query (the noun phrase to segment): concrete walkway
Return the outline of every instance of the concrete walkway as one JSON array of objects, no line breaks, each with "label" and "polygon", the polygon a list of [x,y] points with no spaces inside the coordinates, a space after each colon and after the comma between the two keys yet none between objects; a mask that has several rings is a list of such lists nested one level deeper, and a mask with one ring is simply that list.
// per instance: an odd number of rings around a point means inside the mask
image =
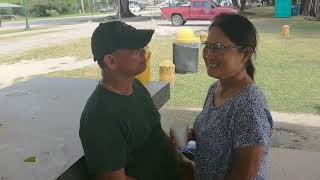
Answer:
[{"label": "concrete walkway", "polygon": [[88,59],[80,61],[73,57],[64,57],[60,58],[52,58],[43,60],[23,61],[22,61],[18,63],[6,65],[7,64],[0,64],[0,89],[3,88],[7,87],[11,85],[17,80],[23,80],[28,78],[28,77],[42,74],[46,74],[51,72],[60,71],[66,71],[70,70],[79,69],[87,66],[96,64],[92,59]]},{"label": "concrete walkway", "polygon": [[269,163],[269,179],[272,180],[320,180],[320,167],[319,169],[320,161],[320,152],[311,152],[299,150],[286,149],[276,148],[271,148]]}]

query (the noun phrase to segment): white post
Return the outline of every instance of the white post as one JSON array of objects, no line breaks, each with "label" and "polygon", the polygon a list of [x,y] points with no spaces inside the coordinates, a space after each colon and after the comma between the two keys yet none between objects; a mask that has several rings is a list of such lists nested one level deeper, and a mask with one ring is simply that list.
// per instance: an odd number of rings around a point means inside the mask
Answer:
[{"label": "white post", "polygon": [[121,2],[120,1],[122,0],[118,0],[118,18],[121,19],[121,11],[120,13],[121,9]]},{"label": "white post", "polygon": [[81,0],[81,5],[82,13],[85,13],[84,5],[83,0]]}]

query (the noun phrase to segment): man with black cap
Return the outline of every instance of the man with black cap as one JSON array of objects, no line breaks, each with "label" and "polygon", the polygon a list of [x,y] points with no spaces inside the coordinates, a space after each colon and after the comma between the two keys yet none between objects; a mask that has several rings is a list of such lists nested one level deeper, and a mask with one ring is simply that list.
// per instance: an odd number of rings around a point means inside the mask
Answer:
[{"label": "man with black cap", "polygon": [[126,180],[130,179],[145,180],[180,180],[180,167],[178,155],[170,140],[161,127],[160,120],[160,115],[153,102],[148,92],[142,84],[137,80],[134,77],[144,71],[146,67],[145,51],[144,48],[151,40],[154,30],[139,30],[120,21],[111,21],[113,22],[102,23],[96,28],[92,36],[91,42],[92,52],[101,69],[102,79],[88,100],[81,116],[79,133],[88,167],[89,173],[98,179],[107,180]]}]

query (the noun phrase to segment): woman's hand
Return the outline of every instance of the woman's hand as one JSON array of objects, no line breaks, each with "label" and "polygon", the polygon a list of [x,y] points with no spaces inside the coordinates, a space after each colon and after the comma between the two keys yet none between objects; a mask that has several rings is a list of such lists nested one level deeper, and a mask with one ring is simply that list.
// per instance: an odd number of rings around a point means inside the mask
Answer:
[{"label": "woman's hand", "polygon": [[[194,162],[185,157],[181,152],[177,152],[179,156],[180,164],[182,179],[185,180],[193,180],[195,179],[194,174],[195,165]],[[172,129],[170,129],[170,133],[169,131],[171,143],[177,148],[175,149],[179,149],[179,146],[177,141],[175,137]],[[194,137],[194,133],[193,129],[188,129],[187,133],[188,141],[193,139]]]},{"label": "woman's hand", "polygon": [[[169,134],[170,139],[172,144],[178,149],[179,147],[179,145],[176,139],[172,129],[170,129]],[[187,137],[188,141],[194,140],[195,138],[195,134],[193,128],[188,128],[187,133]]]}]

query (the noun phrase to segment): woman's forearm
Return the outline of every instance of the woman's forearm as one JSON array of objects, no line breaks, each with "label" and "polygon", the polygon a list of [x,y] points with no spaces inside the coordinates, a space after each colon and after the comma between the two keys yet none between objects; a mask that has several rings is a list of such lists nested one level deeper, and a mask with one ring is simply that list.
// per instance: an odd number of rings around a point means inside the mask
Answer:
[{"label": "woman's forearm", "polygon": [[264,150],[264,146],[260,145],[258,146],[251,146],[244,148],[237,148],[236,151],[236,155],[235,160],[232,166],[232,171],[228,174],[225,176],[224,180],[252,180],[257,176],[260,166],[261,158],[263,154]]},{"label": "woman's forearm", "polygon": [[255,176],[256,175],[251,174],[250,176],[250,174],[246,174],[238,172],[238,173],[234,171],[228,174],[224,177],[224,180],[253,180]]}]

